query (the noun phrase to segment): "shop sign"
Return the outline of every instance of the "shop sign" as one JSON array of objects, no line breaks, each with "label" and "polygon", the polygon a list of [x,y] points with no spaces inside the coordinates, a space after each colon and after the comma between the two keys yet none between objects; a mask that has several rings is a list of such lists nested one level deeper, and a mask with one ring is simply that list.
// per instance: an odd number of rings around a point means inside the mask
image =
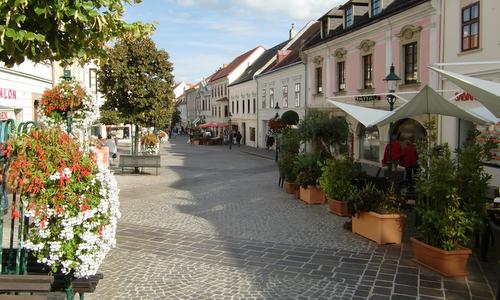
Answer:
[{"label": "shop sign", "polygon": [[381,100],[381,96],[379,95],[369,95],[365,96],[357,96],[355,97],[355,101],[360,102],[366,102],[378,100]]},{"label": "shop sign", "polygon": [[469,93],[466,92],[460,93],[457,92],[455,95],[455,101],[474,101],[475,99],[475,97]]},{"label": "shop sign", "polygon": [[17,99],[16,90],[3,88],[0,87],[0,98],[7,99]]}]

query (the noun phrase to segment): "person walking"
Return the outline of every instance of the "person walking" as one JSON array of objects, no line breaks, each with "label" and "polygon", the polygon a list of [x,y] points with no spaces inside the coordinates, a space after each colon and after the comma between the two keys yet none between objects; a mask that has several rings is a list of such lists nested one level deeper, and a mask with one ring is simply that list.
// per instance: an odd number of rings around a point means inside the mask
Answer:
[{"label": "person walking", "polygon": [[113,161],[117,156],[117,148],[114,140],[110,134],[108,134],[106,139],[103,144],[103,146],[108,147],[109,151],[109,157],[110,163],[113,163]]},{"label": "person walking", "polygon": [[242,134],[238,131],[236,134],[236,142],[238,146],[240,146],[242,137]]}]

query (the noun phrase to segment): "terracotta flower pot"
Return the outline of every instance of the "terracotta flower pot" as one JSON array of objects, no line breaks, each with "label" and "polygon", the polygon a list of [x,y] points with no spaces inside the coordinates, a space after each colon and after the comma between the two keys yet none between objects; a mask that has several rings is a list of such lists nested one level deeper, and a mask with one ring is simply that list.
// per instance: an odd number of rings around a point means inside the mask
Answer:
[{"label": "terracotta flower pot", "polygon": [[406,215],[402,214],[380,214],[373,212],[364,212],[356,214],[352,218],[352,232],[358,234],[376,242],[379,244],[399,244],[401,243],[405,219],[406,221]]},{"label": "terracotta flower pot", "polygon": [[308,186],[306,189],[302,187],[300,187],[300,199],[309,204],[323,204],[325,201],[325,197],[324,193],[315,186]]},{"label": "terracotta flower pot", "polygon": [[300,188],[297,188],[294,192],[295,197],[296,199],[300,199]]},{"label": "terracotta flower pot", "polygon": [[294,194],[296,189],[297,189],[295,185],[285,180],[283,184],[283,189],[284,189],[286,193],[290,194]]},{"label": "terracotta flower pot", "polygon": [[200,145],[200,140],[193,140],[193,145]]},{"label": "terracotta flower pot", "polygon": [[457,250],[447,251],[431,246],[412,237],[411,239],[412,245],[416,260],[420,264],[446,277],[452,277],[465,276],[468,274],[467,269],[468,256],[473,252],[470,249],[460,246]]},{"label": "terracotta flower pot", "polygon": [[344,217],[350,217],[351,215],[348,210],[348,202],[346,201],[337,200],[327,197],[330,212],[339,216]]}]

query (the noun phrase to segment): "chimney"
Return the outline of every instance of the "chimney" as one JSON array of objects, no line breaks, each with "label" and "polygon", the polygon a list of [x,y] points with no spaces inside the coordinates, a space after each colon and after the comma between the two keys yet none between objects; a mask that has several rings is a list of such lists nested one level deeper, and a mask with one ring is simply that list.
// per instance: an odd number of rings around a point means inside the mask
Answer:
[{"label": "chimney", "polygon": [[296,30],[294,25],[292,22],[292,26],[289,32],[289,39],[293,39],[297,34],[297,30]]}]

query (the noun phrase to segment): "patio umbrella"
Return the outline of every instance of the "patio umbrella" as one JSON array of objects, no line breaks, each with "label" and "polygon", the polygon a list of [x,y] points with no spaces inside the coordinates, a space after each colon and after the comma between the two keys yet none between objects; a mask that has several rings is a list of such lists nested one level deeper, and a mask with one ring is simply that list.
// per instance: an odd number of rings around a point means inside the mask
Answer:
[{"label": "patio umbrella", "polygon": [[384,118],[379,120],[372,125],[382,126],[396,121],[414,116],[436,114],[454,117],[481,124],[490,123],[491,121],[473,113],[447,100],[431,88],[426,85],[416,96],[407,103],[397,109]]},{"label": "patio umbrella", "polygon": [[217,127],[220,128],[227,128],[230,126],[226,123],[217,123]]},{"label": "patio umbrella", "polygon": [[368,108],[360,106],[348,104],[331,100],[327,101],[336,106],[361,123],[366,127],[369,127],[373,125],[378,121],[390,115],[390,111]]},{"label": "patio umbrella", "polygon": [[203,129],[210,128],[214,128],[218,127],[218,123],[214,122],[211,122],[207,123],[199,125],[199,128]]},{"label": "patio umbrella", "polygon": [[429,67],[430,69],[435,71],[452,82],[465,91],[471,94],[498,118],[500,118],[500,83],[498,83],[468,76],[452,72],[446,71],[432,67]]}]

